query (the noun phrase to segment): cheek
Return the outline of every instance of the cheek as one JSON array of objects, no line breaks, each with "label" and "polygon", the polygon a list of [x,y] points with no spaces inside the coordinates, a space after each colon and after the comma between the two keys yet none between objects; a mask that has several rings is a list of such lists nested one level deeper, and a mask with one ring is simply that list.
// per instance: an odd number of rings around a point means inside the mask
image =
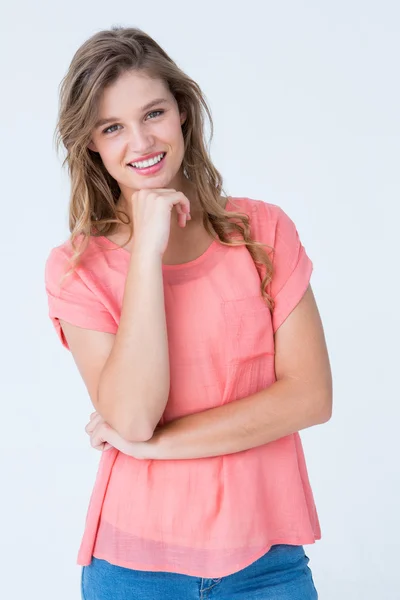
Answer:
[{"label": "cheek", "polygon": [[179,143],[183,141],[183,137],[179,115],[173,117],[173,119],[169,120],[163,124],[162,130],[159,131],[160,136],[161,136],[166,140],[170,140],[170,142],[175,144]]},{"label": "cheek", "polygon": [[98,147],[99,153],[103,163],[107,170],[111,170],[121,163],[121,153],[123,156],[124,149],[124,145],[120,139],[115,139],[113,140],[108,140],[106,144],[100,144]]},{"label": "cheek", "polygon": [[184,140],[180,125],[178,125],[178,127],[171,128],[170,137],[172,147],[173,146],[175,154],[177,154],[181,159],[181,155],[183,155],[184,151]]}]

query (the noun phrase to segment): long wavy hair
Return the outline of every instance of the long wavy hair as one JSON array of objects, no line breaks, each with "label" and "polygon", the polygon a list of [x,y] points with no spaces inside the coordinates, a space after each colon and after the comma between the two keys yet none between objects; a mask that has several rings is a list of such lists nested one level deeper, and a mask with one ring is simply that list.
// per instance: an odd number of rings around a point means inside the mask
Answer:
[{"label": "long wavy hair", "polygon": [[184,73],[155,40],[138,28],[113,27],[93,35],[78,49],[60,86],[59,116],[55,133],[57,151],[63,145],[66,151],[63,167],[67,164],[71,183],[69,210],[70,241],[72,246],[71,271],[77,266],[92,236],[102,236],[113,233],[118,225],[124,223],[130,226],[130,240],[133,233],[133,227],[128,215],[117,206],[121,191],[116,180],[108,173],[98,153],[91,151],[88,147],[98,112],[98,106],[104,89],[112,84],[124,73],[131,70],[144,72],[151,77],[163,80],[175,98],[180,112],[186,112],[187,117],[182,127],[184,142],[183,175],[194,185],[203,213],[204,227],[212,238],[216,238],[223,244],[231,246],[246,245],[261,276],[260,291],[272,311],[275,303],[266,290],[273,273],[273,266],[264,244],[251,239],[249,216],[243,213],[226,211],[221,205],[221,193],[223,189],[223,178],[212,162],[206,145],[204,133],[205,117],[210,121],[210,143],[213,136],[213,122],[210,109],[199,85]]}]

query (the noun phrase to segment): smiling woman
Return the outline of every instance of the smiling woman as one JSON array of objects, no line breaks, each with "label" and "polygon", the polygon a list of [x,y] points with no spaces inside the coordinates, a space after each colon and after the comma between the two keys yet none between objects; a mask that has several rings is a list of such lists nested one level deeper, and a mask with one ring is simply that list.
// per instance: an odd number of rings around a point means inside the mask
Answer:
[{"label": "smiling woman", "polygon": [[301,429],[326,422],[331,416],[332,395],[330,367],[322,325],[310,283],[313,265],[289,216],[274,203],[223,194],[222,177],[211,161],[204,139],[204,116],[212,117],[199,85],[188,77],[152,38],[137,28],[117,28],[97,33],[79,48],[62,83],[58,139],[65,146],[71,178],[70,239],[50,251],[45,272],[50,317],[61,342],[72,354],[95,409],[86,428],[93,447],[103,452],[89,507],[78,559],[82,568],[82,597],[87,600],[149,598],[196,598],[215,588],[220,600],[259,598],[290,600],[314,600],[317,595],[303,545],[319,540],[321,533],[299,433]]},{"label": "smiling woman", "polygon": [[[184,142],[181,129],[186,117],[185,113],[181,113],[174,97],[163,80],[156,80],[141,72],[129,71],[119,77],[115,83],[104,90],[98,109],[98,120],[92,134],[92,138],[88,146],[90,150],[99,154],[106,169],[118,183],[123,197],[128,199],[134,189],[166,188],[167,183],[170,188],[179,189],[182,184],[180,170],[184,155]],[[164,106],[150,112],[149,108]],[[111,114],[118,114],[118,117],[107,117]],[[152,164],[148,163],[153,158]]]}]

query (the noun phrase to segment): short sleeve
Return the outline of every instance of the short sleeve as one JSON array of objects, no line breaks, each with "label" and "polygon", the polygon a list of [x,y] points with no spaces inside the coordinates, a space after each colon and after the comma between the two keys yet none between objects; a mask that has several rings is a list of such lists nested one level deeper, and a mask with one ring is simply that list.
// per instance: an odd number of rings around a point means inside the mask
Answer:
[{"label": "short sleeve", "polygon": [[272,321],[274,334],[286,319],[302,298],[309,284],[313,269],[313,265],[302,244],[296,226],[289,216],[280,208],[280,207],[275,206],[277,213],[275,232],[273,260],[274,272],[270,288],[270,293],[275,302]]},{"label": "short sleeve", "polygon": [[48,313],[60,340],[65,348],[70,349],[61,327],[59,319],[63,319],[73,325],[88,329],[115,334],[117,330],[117,324],[105,306],[96,295],[95,291],[88,286],[79,272],[79,268],[61,282],[63,277],[70,268],[68,255],[60,246],[51,250],[45,266],[45,284],[48,301]]}]

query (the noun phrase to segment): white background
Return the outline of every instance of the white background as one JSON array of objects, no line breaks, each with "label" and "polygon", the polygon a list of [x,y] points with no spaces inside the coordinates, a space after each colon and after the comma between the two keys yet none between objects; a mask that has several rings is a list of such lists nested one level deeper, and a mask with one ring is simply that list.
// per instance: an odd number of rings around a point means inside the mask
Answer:
[{"label": "white background", "polygon": [[145,2],[103,1],[33,2],[6,2],[1,9],[1,161],[2,253],[1,420],[1,599],[78,600],[80,569],[75,562],[100,454],[91,448],[84,428],[92,408],[70,354],[60,344],[48,318],[44,282],[44,264],[50,249],[67,238],[68,181],[52,143],[58,103],[58,86],[78,46],[94,32],[114,25],[139,26],[155,38],[181,67],[200,84],[210,104],[216,127],[211,156],[224,177],[228,194],[262,199],[280,205],[294,220],[314,267],[312,283],[324,325],[334,377],[334,413],[329,423],[302,431],[309,473],[322,528],[323,540],[305,547],[321,600],[394,600],[400,598],[398,577],[399,535],[399,318],[399,220],[400,96],[399,92],[400,10],[396,1],[301,1],[194,2],[177,0]]}]

